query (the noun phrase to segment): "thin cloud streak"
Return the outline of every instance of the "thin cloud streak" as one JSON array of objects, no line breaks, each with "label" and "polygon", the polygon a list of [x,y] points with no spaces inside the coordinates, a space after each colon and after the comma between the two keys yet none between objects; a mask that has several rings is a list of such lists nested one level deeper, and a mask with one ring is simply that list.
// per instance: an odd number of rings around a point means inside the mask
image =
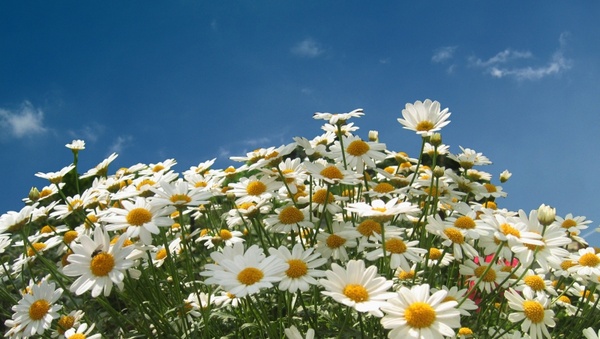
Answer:
[{"label": "thin cloud streak", "polygon": [[446,46],[437,49],[431,59],[433,63],[439,63],[450,59],[453,58],[455,52],[458,47],[459,46]]},{"label": "thin cloud streak", "polygon": [[30,102],[26,101],[21,105],[21,108],[17,111],[12,111],[0,108],[0,127],[14,137],[21,138],[28,136],[32,136],[36,134],[45,133],[48,129],[43,125],[44,115],[42,110],[34,108]]},{"label": "thin cloud streak", "polygon": [[319,56],[325,52],[321,47],[320,44],[311,38],[308,38],[298,43],[291,48],[291,53],[297,56],[301,57],[314,58]]}]

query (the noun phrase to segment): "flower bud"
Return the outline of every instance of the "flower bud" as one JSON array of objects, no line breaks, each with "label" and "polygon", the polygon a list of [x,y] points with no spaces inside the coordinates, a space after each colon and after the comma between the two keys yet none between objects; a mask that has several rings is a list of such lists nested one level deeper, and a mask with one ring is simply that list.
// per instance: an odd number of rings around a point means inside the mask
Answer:
[{"label": "flower bud", "polygon": [[501,183],[505,183],[512,175],[508,170],[504,170],[500,175],[500,181]]},{"label": "flower bud", "polygon": [[32,187],[29,192],[28,197],[31,201],[35,202],[40,198],[40,194],[39,190],[36,187]]},{"label": "flower bud", "polygon": [[378,131],[372,130],[370,130],[368,134],[369,141],[374,142],[378,142],[379,140],[378,135]]},{"label": "flower bud", "polygon": [[440,146],[442,143],[442,137],[440,133],[435,133],[430,137],[429,142],[430,144],[435,147]]},{"label": "flower bud", "polygon": [[555,208],[553,208],[544,204],[543,204],[538,208],[537,215],[538,220],[543,226],[547,226],[551,224],[555,221],[556,212]]},{"label": "flower bud", "polygon": [[433,171],[433,176],[437,178],[438,178],[442,177],[445,173],[445,169],[444,167],[436,166]]}]

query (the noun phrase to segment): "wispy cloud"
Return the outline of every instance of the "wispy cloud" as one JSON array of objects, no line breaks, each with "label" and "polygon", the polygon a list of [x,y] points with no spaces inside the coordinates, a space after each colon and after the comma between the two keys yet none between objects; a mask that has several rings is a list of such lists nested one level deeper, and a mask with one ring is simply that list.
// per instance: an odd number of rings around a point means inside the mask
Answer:
[{"label": "wispy cloud", "polygon": [[127,147],[133,140],[133,137],[129,135],[125,135],[127,136],[118,136],[113,142],[109,148],[109,154],[112,153],[118,153],[118,154],[122,153],[123,149]]},{"label": "wispy cloud", "polygon": [[306,39],[301,41],[294,45],[291,49],[291,53],[297,56],[310,58],[314,58],[319,56],[323,54],[324,50],[318,42],[311,38]]},{"label": "wispy cloud", "polygon": [[490,74],[493,78],[501,78],[510,77],[519,80],[538,80],[550,75],[558,74],[571,68],[572,61],[564,56],[564,50],[568,37],[568,33],[562,33],[559,38],[559,47],[552,55],[547,63],[538,65],[515,66],[514,61],[521,59],[534,59],[533,53],[526,51],[516,51],[509,49],[500,52],[486,60],[474,57],[469,59],[472,66],[484,69],[484,73]]},{"label": "wispy cloud", "polygon": [[442,47],[435,50],[433,55],[431,59],[433,63],[438,63],[451,59],[454,55],[455,52],[457,48],[457,46],[444,46],[446,47]]},{"label": "wispy cloud", "polygon": [[42,110],[34,108],[30,102],[25,101],[18,110],[13,111],[0,108],[0,126],[3,130],[9,132],[6,134],[17,138],[21,138],[41,133],[45,133],[48,129],[44,125],[44,114]]},{"label": "wispy cloud", "polygon": [[82,139],[88,142],[96,142],[106,129],[104,125],[94,122],[89,123],[89,124],[78,130],[69,130],[68,132],[71,137],[75,139]]}]

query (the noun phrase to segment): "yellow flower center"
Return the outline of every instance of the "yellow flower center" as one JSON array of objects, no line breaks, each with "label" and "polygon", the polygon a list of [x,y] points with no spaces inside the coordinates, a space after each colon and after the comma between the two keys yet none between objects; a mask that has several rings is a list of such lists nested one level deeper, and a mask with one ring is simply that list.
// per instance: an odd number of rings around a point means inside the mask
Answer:
[{"label": "yellow flower center", "polygon": [[90,214],[86,216],[85,225],[88,228],[92,228],[97,221],[98,223],[98,218],[97,216],[93,214]]},{"label": "yellow flower center", "polygon": [[126,219],[127,223],[134,226],[141,226],[151,221],[152,219],[152,213],[148,210],[144,208],[135,208],[131,210],[127,213]]},{"label": "yellow flower center", "polygon": [[320,173],[323,177],[330,179],[343,179],[344,177],[342,173],[336,166],[332,165],[330,165],[322,170]]},{"label": "yellow flower center", "polygon": [[506,223],[505,223],[501,225],[500,226],[500,230],[503,234],[508,235],[512,235],[518,238],[520,238],[520,231],[510,225]]},{"label": "yellow flower center", "polygon": [[462,335],[466,336],[467,335],[473,335],[473,331],[470,328],[466,327],[462,327],[458,330],[458,334],[459,336]]},{"label": "yellow flower center", "polygon": [[152,171],[156,173],[157,172],[161,171],[162,170],[166,168],[162,165],[158,164],[156,165],[152,168]]},{"label": "yellow flower center", "polygon": [[186,204],[191,202],[191,198],[186,194],[175,194],[171,196],[169,200],[173,203],[176,204]]},{"label": "yellow flower center", "polygon": [[77,238],[78,234],[78,232],[73,230],[70,230],[66,232],[65,233],[63,236],[63,240],[66,244],[70,244],[73,240]]},{"label": "yellow flower center", "polygon": [[225,229],[221,229],[220,232],[220,237],[224,240],[228,240],[232,238],[233,236],[231,232],[229,230]]},{"label": "yellow flower center", "polygon": [[347,297],[356,302],[363,302],[368,300],[369,296],[368,292],[365,288],[365,287],[359,284],[349,284],[344,287],[343,294]]},{"label": "yellow flower center", "polygon": [[572,261],[570,260],[566,260],[562,262],[561,262],[560,266],[562,270],[568,270],[569,268],[574,266],[576,264]]},{"label": "yellow flower center", "polygon": [[587,299],[587,301],[592,302],[596,301],[595,300],[594,296],[591,292],[590,290],[585,290],[585,292],[583,291],[579,292],[580,296],[583,298]]},{"label": "yellow flower center", "polygon": [[562,227],[567,229],[573,227],[577,225],[577,222],[575,220],[571,219],[565,219],[561,225]]},{"label": "yellow flower center", "polygon": [[443,232],[453,243],[458,244],[463,244],[464,242],[464,237],[462,233],[459,229],[453,228],[446,228]]},{"label": "yellow flower center", "polygon": [[[490,282],[494,282],[496,279],[496,273],[494,269],[490,268],[482,279],[482,281],[490,283]],[[480,278],[487,268],[489,266],[480,266],[475,269],[474,272],[476,276],[476,277]]]},{"label": "yellow flower center", "polygon": [[483,207],[494,210],[498,209],[497,208],[497,204],[494,202],[492,201],[488,201],[483,204]]},{"label": "yellow flower center", "polygon": [[293,278],[298,278],[303,276],[307,274],[308,268],[306,264],[303,260],[297,259],[291,259],[286,262],[289,264],[289,268],[285,272],[288,277]]},{"label": "yellow flower center", "polygon": [[387,251],[392,253],[399,254],[406,252],[407,248],[405,244],[401,239],[397,238],[393,238],[388,240],[385,242],[385,247]]},{"label": "yellow flower center", "polygon": [[283,208],[279,215],[278,218],[281,223],[287,225],[295,224],[300,222],[304,220],[304,214],[297,208],[293,206],[290,206]]},{"label": "yellow flower center", "polygon": [[467,216],[462,216],[458,218],[454,221],[454,226],[461,229],[473,229],[477,226],[475,222],[471,217]]},{"label": "yellow flower center", "polygon": [[529,319],[534,323],[539,323],[543,322],[544,318],[544,307],[538,302],[537,301],[525,300],[523,303],[523,309],[525,316]]},{"label": "yellow flower center", "polygon": [[90,269],[93,274],[100,277],[105,276],[113,270],[115,263],[112,254],[105,252],[100,252],[93,257],[90,263]]},{"label": "yellow flower center", "polygon": [[442,253],[439,249],[435,248],[430,248],[429,254],[429,258],[432,260],[440,260],[442,257]]},{"label": "yellow flower center", "polygon": [[600,259],[596,254],[590,253],[586,253],[582,255],[578,261],[581,266],[595,267],[599,265],[600,263]]},{"label": "yellow flower center", "polygon": [[68,210],[70,211],[78,209],[82,207],[83,207],[83,201],[80,199],[73,199],[68,205]]},{"label": "yellow flower center", "polygon": [[533,276],[528,276],[523,279],[524,283],[535,291],[543,291],[545,288],[545,284],[544,280],[540,277],[536,275],[531,275]]},{"label": "yellow flower center", "polygon": [[349,144],[346,150],[348,154],[352,155],[353,156],[361,156],[365,154],[370,150],[370,146],[365,142],[361,140],[355,140]]},{"label": "yellow flower center", "polygon": [[167,252],[165,248],[161,248],[157,253],[155,258],[157,259],[155,260],[161,260],[166,258],[167,256]]},{"label": "yellow flower center", "polygon": [[32,243],[30,248],[28,249],[27,254],[29,257],[36,255],[36,252],[39,253],[45,249],[47,247],[46,244],[42,243]]},{"label": "yellow flower center", "polygon": [[30,305],[29,310],[29,317],[33,320],[40,320],[44,318],[44,317],[48,312],[50,308],[50,305],[46,300],[42,299],[38,299]]},{"label": "yellow flower center", "polygon": [[40,199],[51,195],[53,194],[53,192],[52,190],[48,188],[44,188],[40,193]]},{"label": "yellow flower center", "polygon": [[247,184],[246,192],[250,195],[255,196],[259,196],[265,192],[267,188],[265,184],[260,181],[253,181]]},{"label": "yellow flower center", "polygon": [[76,333],[72,335],[67,339],[85,339],[87,338],[85,334],[80,333]]},{"label": "yellow flower center", "polygon": [[404,316],[408,325],[413,328],[425,328],[429,327],[433,324],[436,319],[436,313],[434,309],[427,303],[423,302],[413,302],[410,306],[406,308]]},{"label": "yellow flower center", "polygon": [[357,231],[366,237],[370,237],[371,236],[375,234],[373,233],[381,234],[381,225],[380,223],[376,221],[371,219],[367,219],[361,223],[357,226]]},{"label": "yellow flower center", "polygon": [[153,186],[156,184],[153,180],[147,179],[143,179],[136,187],[138,191],[141,191],[142,189],[146,189],[148,188],[143,186]]},{"label": "yellow flower center", "polygon": [[326,189],[320,189],[314,193],[312,199],[314,203],[320,204],[331,203],[335,201],[335,199],[332,193],[326,194],[328,193]]},{"label": "yellow flower center", "polygon": [[237,277],[238,281],[245,285],[252,285],[261,280],[264,276],[263,272],[259,269],[252,267],[247,267],[238,273]]},{"label": "yellow flower center", "polygon": [[562,302],[569,304],[571,304],[571,300],[567,296],[563,295],[558,298],[558,300],[560,300]]},{"label": "yellow flower center", "polygon": [[55,229],[54,227],[49,225],[46,225],[42,227],[40,231],[41,234],[49,234],[53,233]]},{"label": "yellow flower center", "polygon": [[414,270],[408,271],[403,271],[403,270],[398,273],[398,278],[401,280],[411,280],[414,278],[415,274]]},{"label": "yellow flower center", "polygon": [[391,185],[391,184],[384,182],[377,184],[372,190],[378,193],[382,193],[383,194],[388,193],[394,190],[394,186]]},{"label": "yellow flower center", "polygon": [[62,315],[58,321],[58,326],[57,331],[59,334],[63,334],[69,329],[73,327],[75,320],[76,319],[72,316],[68,315]]},{"label": "yellow flower center", "polygon": [[417,132],[418,131],[429,131],[434,128],[434,123],[428,120],[423,120],[425,121],[420,121],[415,128]]},{"label": "yellow flower center", "polygon": [[497,190],[496,186],[490,183],[486,183],[482,185],[486,188],[486,189],[488,193],[492,193],[497,192]]},{"label": "yellow flower center", "polygon": [[343,246],[346,241],[347,240],[335,234],[331,234],[326,240],[326,244],[329,248],[333,248],[334,249]]}]

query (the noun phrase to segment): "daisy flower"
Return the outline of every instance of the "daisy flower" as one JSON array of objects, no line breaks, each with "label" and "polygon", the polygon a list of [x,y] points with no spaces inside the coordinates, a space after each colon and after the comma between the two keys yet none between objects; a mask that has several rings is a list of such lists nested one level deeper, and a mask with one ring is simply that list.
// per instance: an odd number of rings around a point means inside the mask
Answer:
[{"label": "daisy flower", "polygon": [[34,212],[34,207],[30,206],[25,206],[18,212],[14,211],[10,211],[0,216],[0,234],[7,233],[13,233],[17,232],[23,228],[29,221],[32,216],[33,210]]},{"label": "daisy flower", "polygon": [[276,194],[273,193],[281,187],[281,182],[276,181],[278,177],[269,177],[265,175],[259,178],[252,176],[248,178],[241,178],[240,182],[228,184],[231,189],[227,192],[233,194],[237,197],[235,202],[239,205],[246,202],[253,202],[257,203],[263,200],[267,200],[271,198]]},{"label": "daisy flower", "polygon": [[76,328],[71,328],[64,333],[64,339],[99,339],[102,337],[101,334],[91,334],[95,326],[93,323],[89,328],[87,324],[83,323]]},{"label": "daisy flower", "polygon": [[386,149],[386,145],[382,143],[370,142],[366,142],[357,136],[342,137],[343,147],[340,141],[335,141],[331,148],[331,157],[340,163],[344,163],[348,169],[355,169],[360,174],[362,174],[365,168],[375,168],[376,166],[375,161],[383,161],[387,156],[382,152]]},{"label": "daisy flower", "polygon": [[88,177],[97,176],[104,177],[106,176],[108,171],[108,167],[112,161],[114,161],[118,156],[118,154],[114,153],[113,152],[110,156],[101,162],[93,168],[87,171],[87,172],[80,176],[80,180]]},{"label": "daisy flower", "polygon": [[299,290],[304,292],[309,290],[310,285],[318,285],[318,281],[314,278],[326,276],[324,272],[316,268],[326,263],[328,259],[320,258],[320,253],[313,253],[314,248],[308,248],[304,251],[302,244],[298,243],[293,247],[291,253],[288,248],[281,246],[277,249],[269,248],[269,253],[279,257],[289,264],[289,268],[285,271],[285,275],[279,284],[279,290],[288,290],[291,294]]},{"label": "daisy flower", "polygon": [[335,164],[329,163],[321,159],[319,159],[313,162],[307,161],[304,162],[304,166],[310,175],[316,180],[321,180],[328,184],[335,184],[339,183],[351,185],[357,184],[361,182],[361,175],[352,171],[346,170]]},{"label": "daisy flower", "polygon": [[387,292],[394,282],[378,275],[377,274],[377,267],[373,265],[366,268],[363,260],[350,260],[347,264],[345,269],[336,263],[332,263],[331,269],[325,272],[327,278],[318,280],[323,287],[327,290],[320,293],[331,297],[336,301],[354,309],[359,312],[367,312],[378,317],[384,316],[380,308],[386,304],[385,300],[392,297],[396,294],[392,292]]},{"label": "daisy flower", "polygon": [[585,337],[587,339],[600,339],[600,328],[597,332],[591,327],[587,327],[589,328],[584,329],[582,333]]},{"label": "daisy flower", "polygon": [[288,233],[291,231],[298,232],[301,227],[306,228],[313,228],[314,224],[310,220],[307,208],[300,209],[290,203],[288,205],[275,210],[276,215],[272,215],[264,219],[264,222],[269,229],[273,232]]},{"label": "daisy flower", "polygon": [[317,112],[313,114],[313,118],[317,120],[324,120],[328,121],[331,125],[344,124],[348,120],[353,117],[360,117],[364,115],[363,109],[361,107],[350,112],[344,113],[325,113]]},{"label": "daisy flower", "polygon": [[[444,301],[457,301],[462,300],[461,304],[457,306],[457,308],[462,316],[469,316],[473,313],[470,312],[477,310],[479,308],[473,300],[469,298],[464,299],[469,290],[466,288],[459,290],[457,286],[452,286],[449,288],[445,286],[442,286],[442,290],[446,291],[447,295],[444,299]],[[434,292],[438,289],[432,288],[432,291]]]},{"label": "daisy flower", "polygon": [[342,207],[336,202],[341,201],[348,200],[348,197],[343,197],[335,195],[326,188],[314,184],[313,188],[313,193],[311,197],[307,196],[302,196],[298,198],[298,203],[303,204],[310,203],[310,210],[319,213],[326,211],[334,215],[337,213],[342,212]]},{"label": "daisy flower", "polygon": [[297,328],[293,325],[289,328],[284,329],[284,333],[287,339],[314,339],[315,335],[315,333],[314,329],[310,328],[306,331],[306,336],[303,336]]},{"label": "daisy flower", "polygon": [[236,243],[240,242],[244,242],[243,233],[239,231],[232,231],[228,229],[222,229],[214,234],[214,232],[208,232],[199,237],[196,242],[204,242],[204,246],[208,249],[210,249],[219,244],[223,242],[225,246],[232,246]]},{"label": "daisy flower", "polygon": [[552,281],[545,279],[545,274],[535,272],[531,269],[527,269],[524,273],[518,272],[517,271],[515,275],[521,278],[516,282],[517,284],[514,288],[516,291],[523,292],[527,290],[537,295],[540,294],[557,296],[557,293],[552,285]]},{"label": "daisy flower", "polygon": [[39,284],[34,284],[28,287],[28,292],[24,294],[22,298],[12,309],[15,312],[12,317],[13,322],[19,325],[15,332],[22,332],[25,336],[42,335],[45,330],[49,329],[53,320],[59,317],[58,311],[63,307],[56,303],[64,291],[60,288],[56,289],[54,282],[50,283],[43,279]]},{"label": "daisy flower", "polygon": [[81,323],[81,321],[85,313],[80,310],[72,311],[68,314],[60,316],[57,322],[58,323],[54,333],[53,332],[52,337],[64,337],[64,333],[68,330],[72,328],[77,328]]},{"label": "daisy flower", "polygon": [[[460,260],[465,256],[469,258],[473,258],[479,254],[475,248],[471,245],[470,240],[467,236],[473,234],[479,237],[479,232],[468,232],[471,230],[471,226],[475,227],[475,222],[471,223],[469,222],[473,220],[466,216],[463,220],[459,218],[453,222],[442,221],[439,215],[435,216],[429,216],[427,220],[426,230],[430,233],[438,236],[442,238],[442,245],[446,247],[452,247],[452,252],[454,257]],[[460,227],[454,227],[456,223]]]},{"label": "daisy flower", "polygon": [[208,284],[216,284],[221,286],[228,292],[240,298],[257,293],[264,288],[271,288],[275,282],[279,282],[283,277],[285,271],[289,269],[289,264],[285,262],[279,257],[273,255],[266,257],[261,249],[255,244],[242,253],[243,249],[243,243],[235,243],[232,250],[223,253],[215,252],[211,253],[211,257],[217,264],[207,264],[204,271],[199,274],[209,277],[204,282]]},{"label": "daisy flower", "polygon": [[71,165],[67,166],[56,172],[51,172],[45,173],[39,172],[34,175],[38,177],[49,180],[52,184],[57,184],[61,183],[64,176],[76,167],[72,163]]},{"label": "daisy flower", "polygon": [[413,215],[419,213],[420,211],[419,207],[409,202],[402,202],[398,203],[399,198],[397,197],[385,202],[379,199],[374,200],[369,204],[362,202],[348,204],[347,211],[356,213],[361,217],[367,217],[379,221],[387,221],[400,214],[406,214]]},{"label": "daisy flower", "polygon": [[80,295],[91,289],[91,293],[94,298],[100,295],[102,291],[106,297],[110,294],[114,283],[122,290],[126,270],[133,277],[139,276],[139,272],[130,268],[134,265],[134,261],[128,257],[134,249],[134,246],[123,247],[123,244],[127,237],[123,236],[113,245],[111,245],[108,233],[103,231],[101,227],[97,227],[94,231],[94,240],[86,235],[80,236],[78,244],[71,244],[72,253],[67,258],[69,264],[62,269],[65,275],[74,277],[78,277],[71,285],[70,290],[76,294]]},{"label": "daisy flower", "polygon": [[170,171],[172,167],[176,165],[177,161],[174,159],[166,159],[165,161],[159,162],[155,164],[153,163],[150,164],[145,168],[139,171],[140,176],[141,175],[153,175],[157,173],[165,173]]},{"label": "daisy flower", "polygon": [[572,253],[570,259],[576,264],[568,269],[569,272],[585,278],[593,275],[600,276],[600,256],[592,246],[587,248],[579,249],[577,253]]},{"label": "daisy flower", "polygon": [[[419,240],[405,242],[403,238],[398,235],[394,235],[388,236],[386,233],[386,238],[384,243],[386,255],[390,257],[390,268],[395,269],[399,267],[406,271],[409,271],[412,263],[417,263],[422,261],[423,259],[420,255],[425,255],[428,251],[424,249],[417,247],[419,243]],[[365,254],[366,260],[374,261],[384,256],[383,247],[381,244],[376,244],[378,248]]]},{"label": "daisy flower", "polygon": [[343,262],[348,260],[349,258],[346,248],[352,248],[357,246],[356,238],[360,237],[361,235],[352,225],[350,222],[342,222],[334,221],[332,225],[332,234],[322,231],[318,233],[316,238],[317,240],[316,251],[320,253],[323,257],[327,259],[331,257],[335,260],[339,260]]},{"label": "daisy flower", "polygon": [[556,215],[554,223],[560,226],[563,230],[567,230],[571,235],[579,235],[581,231],[588,228],[588,225],[593,222],[590,220],[586,220],[586,217],[582,216],[573,216],[573,214],[569,213],[564,218]]},{"label": "daisy flower", "polygon": [[529,333],[532,339],[547,337],[551,337],[547,327],[555,327],[554,315],[554,311],[548,308],[550,304],[548,298],[544,295],[537,295],[536,297],[532,291],[523,291],[522,297],[515,289],[510,288],[504,295],[508,301],[509,308],[518,312],[508,314],[508,318],[512,323],[521,322],[521,330]]},{"label": "daisy flower", "polygon": [[475,257],[477,263],[472,260],[466,260],[464,264],[460,264],[460,274],[467,276],[472,276],[466,280],[474,284],[479,281],[477,288],[481,291],[485,291],[489,294],[508,277],[510,273],[501,271],[501,266],[495,263],[486,263],[482,257]]},{"label": "daisy flower", "polygon": [[396,119],[403,125],[405,129],[413,130],[418,134],[422,136],[430,136],[435,132],[439,131],[450,122],[448,119],[451,114],[447,108],[440,110],[440,103],[437,101],[432,101],[427,99],[423,102],[417,101],[413,104],[407,103],[402,111],[403,119]]},{"label": "daisy flower", "polygon": [[159,226],[164,227],[173,225],[173,220],[168,215],[176,209],[171,206],[164,208],[160,205],[156,205],[146,199],[138,196],[134,202],[125,200],[121,201],[122,208],[111,208],[105,212],[105,216],[101,216],[101,221],[107,223],[106,228],[107,231],[114,231],[124,229],[127,236],[132,238],[139,237],[144,244],[148,245],[152,244],[152,235],[159,234]]},{"label": "daisy flower", "polygon": [[70,143],[64,146],[70,149],[74,152],[76,152],[80,150],[84,150],[85,148],[85,141],[83,140],[74,140]]},{"label": "daisy flower", "polygon": [[189,187],[188,182],[180,180],[176,182],[170,182],[160,181],[160,189],[154,188],[155,187],[149,188],[156,194],[151,199],[153,205],[160,207],[171,206],[178,208],[186,206],[196,206],[209,203],[208,198],[209,200],[212,196],[211,192],[200,188]]},{"label": "daisy flower", "polygon": [[455,333],[453,328],[460,328],[460,312],[456,307],[457,301],[446,301],[447,291],[441,289],[430,295],[430,286],[426,284],[413,286],[409,289],[406,287],[402,286],[393,297],[387,300],[387,305],[380,307],[386,315],[380,321],[383,327],[391,330],[388,335],[388,338],[444,339],[444,336],[454,337]]}]

